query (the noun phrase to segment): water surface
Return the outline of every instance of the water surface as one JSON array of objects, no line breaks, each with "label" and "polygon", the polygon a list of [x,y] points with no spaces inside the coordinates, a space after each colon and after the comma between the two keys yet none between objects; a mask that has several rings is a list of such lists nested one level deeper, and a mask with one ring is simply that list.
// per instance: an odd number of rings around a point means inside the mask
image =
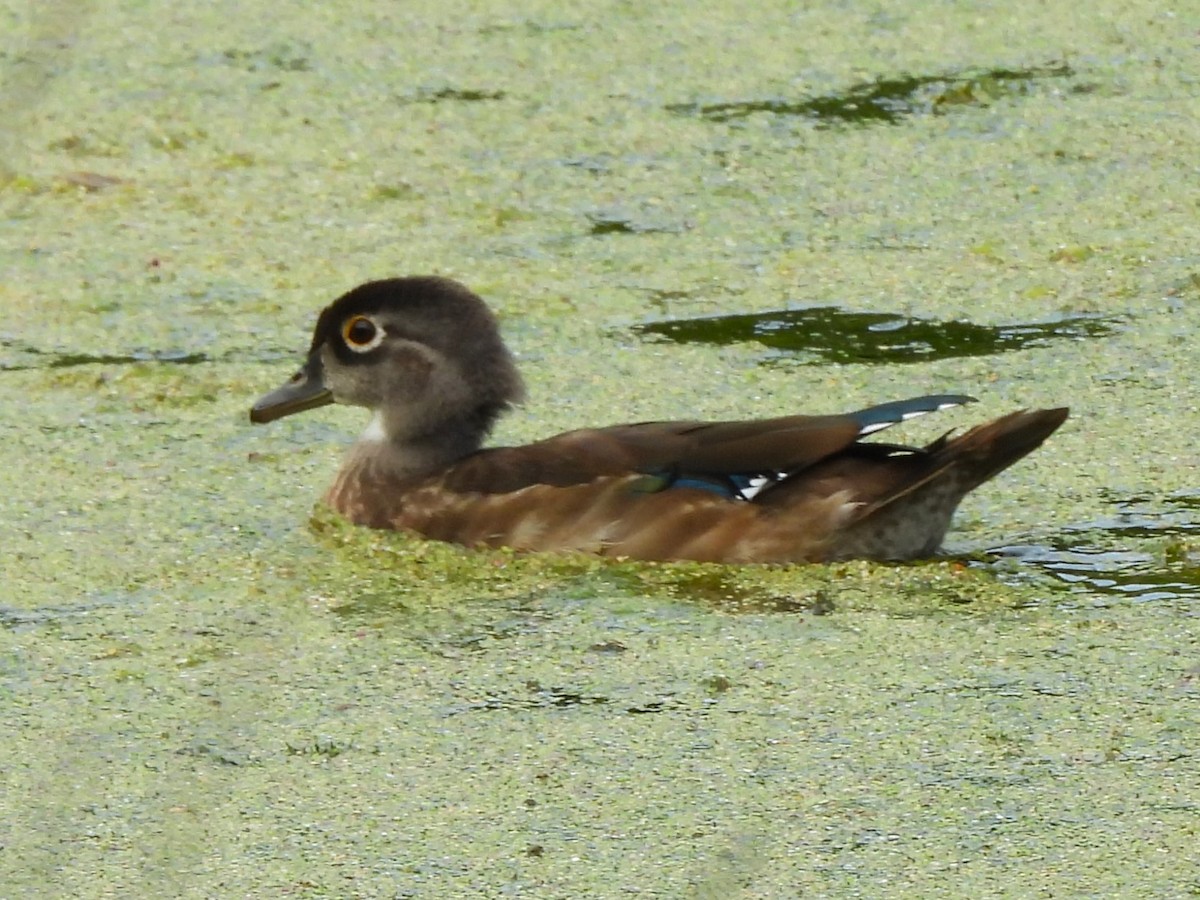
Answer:
[{"label": "water surface", "polygon": [[[0,205],[0,546],[4,562],[1,626],[3,884],[24,896],[684,897],[1185,895],[1196,890],[1197,619],[1195,615],[1197,231],[1193,190],[1200,118],[1194,75],[1196,20],[1151,4],[1049,5],[745,4],[364,4],[88,4],[0,2],[3,188]],[[1072,405],[1072,419],[1045,447],[964,503],[944,560],[904,566],[651,567],[473,553],[345,528],[312,510],[361,414],[334,408],[252,430],[246,407],[295,367],[319,307],[359,280],[432,271],[466,280],[495,305],[530,383],[530,402],[496,436],[510,442],[610,420],[828,412],[921,393],[972,393],[981,403],[907,424],[897,439],[921,441],[1018,407]],[[774,314],[803,305],[933,324],[1117,323],[1109,332],[908,361],[820,357],[810,365],[762,365],[762,344],[647,342],[630,330],[647,322]],[[819,116],[821,101],[884,111],[886,122]]]}]

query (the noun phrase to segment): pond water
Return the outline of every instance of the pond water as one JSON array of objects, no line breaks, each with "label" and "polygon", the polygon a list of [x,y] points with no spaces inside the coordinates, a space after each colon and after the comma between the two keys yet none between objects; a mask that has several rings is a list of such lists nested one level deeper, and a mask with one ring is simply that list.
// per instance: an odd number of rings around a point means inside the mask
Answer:
[{"label": "pond water", "polygon": [[[1196,336],[1200,323],[1195,163],[1200,137],[1194,14],[1151,4],[795,3],[341,3],[333,5],[0,2],[0,559],[0,688],[3,700],[0,884],[23,896],[692,897],[1194,895],[1197,884],[1198,485]],[[966,500],[940,560],[900,566],[660,566],[480,553],[349,528],[313,506],[364,417],[334,408],[251,429],[248,405],[294,370],[322,305],[366,278],[433,271],[463,280],[494,304],[530,387],[530,399],[494,436],[506,444],[609,421],[835,412],[920,394],[969,393],[981,402],[907,423],[888,437],[917,443],[1016,408],[1071,405],[1072,417],[1042,448]]]}]

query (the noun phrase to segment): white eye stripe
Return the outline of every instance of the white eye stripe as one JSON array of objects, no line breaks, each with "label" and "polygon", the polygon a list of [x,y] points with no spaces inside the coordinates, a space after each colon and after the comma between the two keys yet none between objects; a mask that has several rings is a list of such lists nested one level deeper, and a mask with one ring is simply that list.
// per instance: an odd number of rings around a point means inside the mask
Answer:
[{"label": "white eye stripe", "polygon": [[375,320],[368,316],[356,314],[343,322],[341,331],[344,342],[349,349],[357,353],[367,353],[378,347],[382,342],[386,332]]}]

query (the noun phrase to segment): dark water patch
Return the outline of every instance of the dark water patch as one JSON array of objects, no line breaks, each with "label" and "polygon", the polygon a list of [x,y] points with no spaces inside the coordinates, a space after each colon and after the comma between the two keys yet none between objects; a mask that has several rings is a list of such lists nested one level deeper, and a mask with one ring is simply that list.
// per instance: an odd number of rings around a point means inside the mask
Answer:
[{"label": "dark water patch", "polygon": [[998,548],[990,552],[999,557],[1015,560],[1023,566],[1034,567],[1073,589],[1107,595],[1118,595],[1135,601],[1160,601],[1186,598],[1200,598],[1200,569],[1193,567],[1190,572],[1176,573],[1162,566],[1161,557],[1151,552],[1111,550],[1093,546],[1077,546],[1056,542],[1048,545],[1015,545]]},{"label": "dark water patch", "polygon": [[405,602],[407,594],[398,590],[397,592],[369,592],[361,594],[352,599],[331,607],[330,612],[336,617],[356,626],[372,625],[381,618],[401,617],[412,613],[412,607]]},{"label": "dark water patch", "polygon": [[547,687],[531,680],[525,684],[523,690],[491,694],[480,700],[450,709],[447,714],[454,715],[471,712],[523,709],[546,709],[609,705],[612,701],[609,697],[570,688],[558,687]]},{"label": "dark water patch", "polygon": [[127,183],[127,180],[120,177],[108,175],[92,171],[70,171],[60,176],[60,183],[69,188],[77,188],[89,193],[95,193]]},{"label": "dark water patch", "polygon": [[665,233],[682,233],[690,227],[690,223],[670,221],[650,215],[616,207],[593,210],[586,213],[586,217],[590,225],[590,235]]},{"label": "dark water patch", "polygon": [[[424,651],[443,658],[459,658],[469,654],[480,654],[495,650],[508,641],[520,640],[541,633],[552,618],[552,614],[533,605],[530,597],[463,599],[458,609],[444,611],[439,615],[421,608],[420,599],[403,590],[392,592],[367,593],[330,610],[337,617],[356,627],[376,627],[395,622],[407,622],[407,636]],[[413,624],[414,616],[420,624]]]},{"label": "dark water patch", "polygon": [[0,606],[0,626],[12,629],[40,626],[67,619],[85,617],[94,611],[94,607],[82,605],[45,607],[29,609],[7,606]]},{"label": "dark water patch", "polygon": [[212,361],[208,355],[203,353],[191,353],[180,351],[148,351],[122,355],[75,353],[64,353],[55,355],[47,361],[45,368],[64,368],[95,364],[118,365],[131,365],[141,363],[155,363],[175,365],[193,365]]},{"label": "dark water patch", "polygon": [[480,700],[448,709],[446,715],[458,715],[466,713],[510,710],[567,709],[596,706],[613,707],[618,711],[631,715],[642,715],[669,712],[687,705],[683,700],[671,693],[660,694],[650,699],[630,701],[621,701],[605,695],[568,687],[546,686],[532,680],[525,683],[520,690],[493,693]]},{"label": "dark water patch", "polygon": [[1166,292],[1166,297],[1174,301],[1173,306],[1177,309],[1181,300],[1194,302],[1200,295],[1200,272],[1195,272],[1176,280]]},{"label": "dark water patch", "polygon": [[530,35],[541,35],[559,32],[583,30],[585,26],[581,24],[566,22],[540,22],[532,20],[524,20],[515,22],[491,23],[478,28],[478,33],[482,35],[501,34],[516,32],[523,32]]},{"label": "dark water patch", "polygon": [[252,50],[231,49],[223,52],[223,60],[226,64],[252,71],[260,71],[269,70],[287,72],[304,72],[313,70],[314,48],[306,42],[297,42],[285,41],[272,44],[263,48]]},{"label": "dark water patch", "polygon": [[1116,319],[1093,316],[1064,317],[1040,322],[988,326],[965,321],[940,321],[888,313],[854,312],[833,306],[657,321],[636,326],[632,329],[639,334],[660,336],[676,343],[703,343],[723,345],[753,341],[789,356],[811,357],[811,362],[862,363],[905,363],[974,356],[982,356],[1046,345],[1055,340],[1103,337],[1115,331]]},{"label": "dark water patch", "polygon": [[69,604],[46,605],[32,608],[24,608],[0,604],[0,627],[18,630],[54,625],[85,618],[99,612],[119,607],[128,607],[140,602],[142,598],[131,595],[107,595],[92,601]]},{"label": "dark water patch", "polygon": [[399,99],[404,103],[424,103],[435,104],[443,102],[484,102],[504,99],[506,95],[505,91],[471,88],[458,88],[446,86],[437,87],[423,87]]},{"label": "dark water patch", "polygon": [[204,353],[179,350],[153,351],[137,351],[121,354],[93,353],[57,350],[48,351],[11,341],[0,340],[0,349],[13,352],[15,356],[0,357],[0,371],[16,371],[32,369],[59,369],[90,365],[129,365],[151,363],[174,365],[192,365],[214,361],[212,357]]},{"label": "dark water patch", "polygon": [[819,128],[848,125],[898,124],[910,116],[939,115],[964,106],[987,106],[1001,98],[1029,95],[1044,80],[1072,77],[1075,73],[1068,65],[1060,63],[1022,69],[1001,68],[936,75],[883,78],[854,85],[844,92],[796,100],[779,97],[719,102],[673,104],[665,108],[672,113],[699,117],[716,122],[737,120],[759,113],[808,119]]},{"label": "dark water patch", "polygon": [[611,154],[601,153],[603,154],[579,156],[563,159],[560,164],[565,167],[579,169],[597,175],[606,175],[610,173],[614,165],[615,157]]},{"label": "dark water patch", "polygon": [[1141,602],[1200,599],[1200,493],[1188,492],[1157,498],[1134,496],[1115,502],[1115,514],[1067,530],[1045,543],[1002,546],[989,552],[999,564],[1009,559],[1017,564],[1016,571],[1009,573],[1020,581],[1030,569],[1045,574],[1071,591],[1120,597]]},{"label": "dark water patch", "polygon": [[251,762],[250,758],[244,753],[225,746],[214,740],[198,739],[188,743],[176,751],[177,755],[194,757],[227,766],[244,766]]},{"label": "dark water patch", "polygon": [[314,68],[315,51],[313,46],[305,41],[285,41],[271,43],[259,48],[250,49],[232,48],[215,55],[202,55],[197,57],[195,62],[200,65],[223,65],[252,72],[274,71],[279,72],[307,72]]},{"label": "dark water patch", "polygon": [[139,350],[123,353],[97,353],[62,350],[45,350],[22,343],[0,339],[0,371],[10,371],[66,369],[94,365],[117,366],[156,365],[171,366],[188,366],[210,363],[245,362],[267,364],[296,359],[296,348],[257,348],[252,352],[237,350],[216,354],[179,349],[159,350]]}]

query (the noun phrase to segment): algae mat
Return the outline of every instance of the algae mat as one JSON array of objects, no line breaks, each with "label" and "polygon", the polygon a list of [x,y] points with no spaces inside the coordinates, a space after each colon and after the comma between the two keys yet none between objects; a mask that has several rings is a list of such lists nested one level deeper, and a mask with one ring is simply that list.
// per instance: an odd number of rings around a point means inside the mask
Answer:
[{"label": "algae mat", "polygon": [[[0,442],[2,889],[4,896],[399,897],[1190,896],[1200,890],[1197,599],[1200,570],[1195,335],[1200,319],[1196,162],[1200,140],[1195,14],[1151,5],[937,4],[402,4],[17,4],[0,2]],[[629,565],[470,552],[345,528],[312,505],[363,417],[335,409],[252,430],[247,405],[292,370],[319,306],[361,279],[417,271],[460,277],[494,303],[530,384],[530,402],[500,427],[501,442],[615,420],[825,412],[918,393],[971,392],[982,403],[904,427],[914,442],[1015,407],[1071,404],[1074,417],[1048,444],[963,505],[944,560],[916,565],[752,568]],[[736,322],[713,340],[675,340],[689,322]],[[942,352],[948,335],[969,339],[970,352]],[[814,310],[832,337],[813,342]]]}]

